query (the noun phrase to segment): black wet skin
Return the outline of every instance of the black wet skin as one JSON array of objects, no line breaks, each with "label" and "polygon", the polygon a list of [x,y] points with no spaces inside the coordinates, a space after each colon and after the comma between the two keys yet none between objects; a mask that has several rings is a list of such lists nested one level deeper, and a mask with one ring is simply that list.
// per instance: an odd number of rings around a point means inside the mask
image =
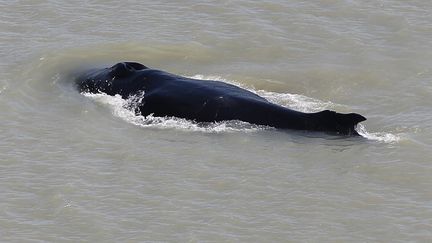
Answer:
[{"label": "black wet skin", "polygon": [[124,99],[130,96],[144,93],[144,97],[138,107],[140,114],[144,116],[150,115],[163,117],[170,116],[188,119],[198,122],[212,122],[228,120],[238,120],[260,125],[264,125],[282,129],[287,129],[319,131],[343,135],[359,135],[355,130],[355,125],[367,119],[357,113],[342,114],[327,110],[315,113],[305,113],[292,110],[270,102],[260,96],[249,91],[233,85],[218,81],[201,80],[188,78],[153,69],[148,68],[141,64],[132,62],[123,62],[108,68],[88,71],[76,79],[76,83],[80,92],[98,93],[102,92],[111,95],[120,94]]}]

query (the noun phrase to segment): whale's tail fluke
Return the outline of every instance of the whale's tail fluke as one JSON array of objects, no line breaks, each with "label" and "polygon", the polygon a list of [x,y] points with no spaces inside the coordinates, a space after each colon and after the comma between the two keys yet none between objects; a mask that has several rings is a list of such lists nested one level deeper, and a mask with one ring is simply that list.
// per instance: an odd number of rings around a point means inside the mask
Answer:
[{"label": "whale's tail fluke", "polygon": [[359,135],[355,129],[358,123],[366,120],[366,118],[361,115],[355,113],[343,114],[328,110],[323,111],[312,114],[317,118],[318,123],[315,129],[319,131],[324,131],[335,132],[339,134],[346,135]]}]

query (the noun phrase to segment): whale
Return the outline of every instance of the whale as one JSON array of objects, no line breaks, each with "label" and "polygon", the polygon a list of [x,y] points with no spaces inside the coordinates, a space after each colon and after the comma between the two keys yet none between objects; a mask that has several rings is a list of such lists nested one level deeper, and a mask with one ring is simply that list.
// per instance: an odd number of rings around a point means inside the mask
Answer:
[{"label": "whale", "polygon": [[237,86],[220,81],[194,79],[147,67],[137,62],[120,62],[110,67],[87,70],[76,76],[75,83],[79,93],[102,93],[113,96],[118,95],[125,99],[137,95],[142,95],[136,110],[137,115],[163,117],[177,117],[199,122],[215,122],[237,120],[253,124],[273,127],[278,129],[297,130],[320,132],[337,135],[358,136],[356,129],[357,124],[367,119],[363,116],[356,113],[343,114],[330,110],[309,113],[298,111],[273,103],[262,97],[252,92]]}]

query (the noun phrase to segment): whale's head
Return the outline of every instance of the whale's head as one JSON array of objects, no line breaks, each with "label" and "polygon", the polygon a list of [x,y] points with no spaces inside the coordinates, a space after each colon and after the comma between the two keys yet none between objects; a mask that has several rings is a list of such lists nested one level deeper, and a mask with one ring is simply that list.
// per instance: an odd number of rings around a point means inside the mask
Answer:
[{"label": "whale's head", "polygon": [[119,93],[118,86],[114,84],[124,83],[128,83],[125,81],[129,80],[138,75],[141,70],[149,69],[147,67],[139,63],[135,62],[122,62],[116,64],[109,68],[95,69],[88,70],[84,72],[75,79],[77,85],[80,92],[98,93],[103,92],[112,95],[115,93]]}]

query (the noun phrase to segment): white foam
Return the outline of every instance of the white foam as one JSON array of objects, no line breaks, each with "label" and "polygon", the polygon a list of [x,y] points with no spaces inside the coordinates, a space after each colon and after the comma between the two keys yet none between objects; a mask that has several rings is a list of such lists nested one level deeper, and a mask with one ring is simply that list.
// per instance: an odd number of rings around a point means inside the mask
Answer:
[{"label": "white foam", "polygon": [[367,131],[364,125],[360,124],[358,124],[356,130],[360,135],[370,140],[373,140],[386,143],[395,143],[399,142],[401,138],[398,136],[390,133],[380,132],[371,133]]},{"label": "white foam", "polygon": [[231,84],[238,86],[263,97],[272,102],[288,108],[304,112],[316,112],[320,111],[324,109],[329,109],[334,108],[339,106],[343,107],[344,106],[333,103],[329,101],[323,101],[305,96],[304,95],[284,93],[280,93],[262,90],[257,90],[252,87],[248,87],[236,81],[232,80],[228,80],[223,78],[219,76],[207,76],[198,74],[190,77],[190,78],[206,80],[213,80],[225,82]]},{"label": "white foam", "polygon": [[132,96],[125,100],[119,95],[112,96],[102,93],[92,94],[94,93],[82,93],[86,96],[101,104],[108,106],[112,112],[112,114],[128,122],[141,127],[168,129],[177,129],[187,131],[195,131],[213,133],[242,131],[243,132],[251,132],[265,129],[268,127],[255,125],[246,122],[238,121],[229,121],[210,123],[199,123],[185,119],[174,117],[156,117],[152,115],[144,117],[135,113],[135,110],[143,98],[143,94],[136,96]]},{"label": "white foam", "polygon": [[315,99],[305,96],[297,94],[281,93],[272,92],[261,90],[256,92],[261,96],[272,102],[288,108],[304,112],[317,112],[326,109],[330,109],[336,107],[337,105],[333,103],[328,101],[326,102]]},{"label": "white foam", "polygon": [[[128,122],[141,127],[146,127],[162,129],[177,129],[187,131],[195,131],[212,133],[231,132],[241,131],[244,132],[251,132],[271,128],[264,126],[260,126],[240,121],[227,121],[212,123],[199,123],[184,119],[173,117],[157,117],[150,115],[145,117],[134,113],[144,96],[144,93],[124,99],[119,95],[112,96],[102,93],[93,94],[91,93],[84,93],[84,95],[100,103],[109,107],[114,115]],[[316,112],[325,109],[331,109],[337,106],[342,106],[328,101],[326,102],[297,94],[279,93],[261,90],[256,90],[238,83],[232,80],[227,80],[217,76],[213,76],[195,75],[190,78],[221,81],[242,87],[265,98],[274,103],[297,110],[304,112]],[[394,143],[399,141],[400,137],[390,133],[380,132],[372,133],[368,132],[362,124],[359,124],[356,129],[359,134],[368,139],[386,143]]]}]

